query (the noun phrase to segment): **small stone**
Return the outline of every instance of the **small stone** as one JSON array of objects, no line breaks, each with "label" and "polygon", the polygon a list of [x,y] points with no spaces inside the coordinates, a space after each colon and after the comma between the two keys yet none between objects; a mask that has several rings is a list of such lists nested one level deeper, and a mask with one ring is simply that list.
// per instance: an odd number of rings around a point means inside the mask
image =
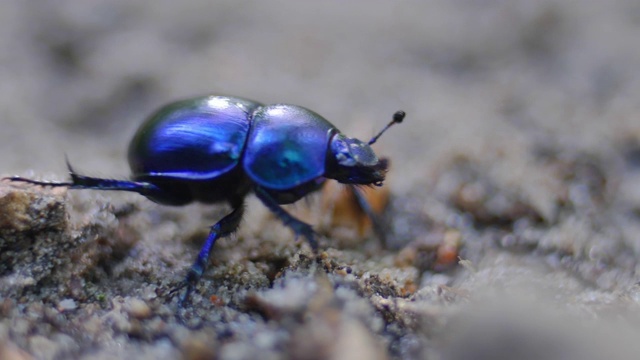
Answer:
[{"label": "small stone", "polygon": [[30,360],[34,358],[28,354],[28,353],[21,349],[12,342],[7,341],[5,342],[0,342],[0,359],[5,360]]},{"label": "small stone", "polygon": [[186,360],[191,360],[212,359],[217,357],[216,355],[218,351],[218,344],[215,338],[215,334],[212,334],[206,331],[200,333],[196,332],[190,332],[183,340],[180,345],[183,354],[182,358]]},{"label": "small stone", "polygon": [[362,359],[383,360],[388,358],[384,348],[371,332],[362,324],[356,320],[345,320],[341,327],[337,341],[333,350],[332,359],[336,360],[345,359],[353,359],[357,358]]},{"label": "small stone", "polygon": [[57,306],[58,311],[62,312],[67,311],[74,310],[78,307],[77,306],[76,302],[72,299],[64,299],[58,303],[58,308]]},{"label": "small stone", "polygon": [[31,351],[37,359],[42,359],[46,360],[51,359],[51,360],[56,358],[56,354],[59,352],[60,348],[56,342],[49,339],[43,336],[37,335],[29,338],[29,346]]},{"label": "small stone", "polygon": [[139,319],[144,319],[148,318],[152,315],[152,311],[150,307],[142,300],[135,298],[130,298],[125,303],[125,309],[128,314],[134,318]]},{"label": "small stone", "polygon": [[0,232],[7,234],[47,229],[64,230],[67,225],[67,218],[64,200],[65,189],[54,189],[21,184],[16,184],[5,182],[0,182]]}]

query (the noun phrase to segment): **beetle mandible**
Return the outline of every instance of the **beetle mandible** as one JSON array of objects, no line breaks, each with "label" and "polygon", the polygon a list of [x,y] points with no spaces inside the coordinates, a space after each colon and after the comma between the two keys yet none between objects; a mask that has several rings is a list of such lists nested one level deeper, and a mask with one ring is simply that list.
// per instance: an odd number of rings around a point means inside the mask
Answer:
[{"label": "beetle mandible", "polygon": [[[149,117],[136,132],[129,146],[128,159],[132,174],[132,181],[89,177],[76,173],[68,163],[71,182],[43,182],[20,177],[12,177],[8,180],[46,186],[57,186],[78,189],[117,190],[138,193],[157,203],[167,205],[183,205],[196,201],[204,203],[228,202],[233,210],[210,228],[210,232],[199,253],[181,285],[176,290],[186,288],[179,300],[180,306],[184,304],[207,267],[213,246],[217,239],[231,234],[237,229],[244,212],[244,199],[252,191],[264,205],[298,236],[305,237],[315,253],[318,246],[312,227],[286,212],[280,205],[292,203],[321,187],[325,179],[334,179],[341,183],[353,185],[382,185],[388,166],[387,159],[379,159],[370,147],[391,125],[402,122],[406,113],[397,111],[388,125],[367,143],[347,137],[328,121],[314,112],[303,107],[285,104],[266,105],[243,98],[227,96],[206,96],[172,103],[161,108]],[[373,218],[373,213],[360,193],[353,187],[360,206]]]}]

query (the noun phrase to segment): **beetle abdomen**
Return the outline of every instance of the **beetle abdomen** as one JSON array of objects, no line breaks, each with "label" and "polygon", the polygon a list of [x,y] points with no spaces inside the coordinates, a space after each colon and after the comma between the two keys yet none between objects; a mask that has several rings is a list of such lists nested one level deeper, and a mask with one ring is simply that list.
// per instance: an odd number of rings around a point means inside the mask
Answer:
[{"label": "beetle abdomen", "polygon": [[330,138],[337,131],[333,125],[319,115],[305,108],[297,106],[277,104],[265,106],[257,109],[254,113],[243,164],[246,173],[256,183],[266,188],[276,190],[288,190],[322,176],[325,171],[326,154]]},{"label": "beetle abdomen", "polygon": [[220,96],[208,96],[199,98],[172,103],[158,110],[138,129],[130,144],[128,156],[131,169],[134,177],[153,176],[200,180],[215,178],[233,169],[239,162],[249,133],[251,112],[261,104],[253,101],[240,98]]}]

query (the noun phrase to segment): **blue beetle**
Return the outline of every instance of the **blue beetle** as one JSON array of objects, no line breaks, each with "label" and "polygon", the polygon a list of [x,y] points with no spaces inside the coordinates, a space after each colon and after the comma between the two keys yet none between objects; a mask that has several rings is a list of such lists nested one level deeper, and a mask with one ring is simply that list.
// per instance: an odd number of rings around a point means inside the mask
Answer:
[{"label": "blue beetle", "polygon": [[[44,182],[18,177],[8,178],[9,180],[47,186],[60,186],[77,189],[119,190],[139,193],[157,203],[168,205],[182,205],[196,201],[206,203],[228,202],[233,210],[210,228],[210,232],[195,261],[179,289],[186,288],[179,301],[182,306],[205,270],[214,244],[221,237],[228,236],[238,228],[244,211],[244,198],[253,191],[264,205],[298,236],[305,236],[315,253],[318,247],[312,227],[289,214],[280,205],[294,202],[319,188],[327,178],[354,185],[382,185],[388,165],[386,159],[379,159],[370,147],[387,128],[404,120],[405,112],[397,111],[391,122],[367,144],[355,138],[348,138],[333,125],[315,112],[299,106],[283,104],[267,105],[243,98],[226,96],[207,96],[171,103],[161,108],[146,120],[136,132],[128,148],[128,159],[132,174],[132,181],[89,177],[78,174],[68,165],[72,182]],[[374,216],[363,197],[353,188],[360,205],[370,216]]]}]

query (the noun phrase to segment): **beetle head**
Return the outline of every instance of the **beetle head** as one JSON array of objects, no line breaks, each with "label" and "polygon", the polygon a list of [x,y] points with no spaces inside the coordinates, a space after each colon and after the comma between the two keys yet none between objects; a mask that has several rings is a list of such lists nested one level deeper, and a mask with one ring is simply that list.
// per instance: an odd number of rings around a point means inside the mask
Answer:
[{"label": "beetle head", "polygon": [[369,145],[358,139],[346,137],[343,133],[337,133],[331,140],[329,148],[330,156],[328,156],[327,172],[327,176],[336,180],[342,183],[368,185],[370,184],[381,185],[387,171],[388,163],[386,159],[379,159]]}]

